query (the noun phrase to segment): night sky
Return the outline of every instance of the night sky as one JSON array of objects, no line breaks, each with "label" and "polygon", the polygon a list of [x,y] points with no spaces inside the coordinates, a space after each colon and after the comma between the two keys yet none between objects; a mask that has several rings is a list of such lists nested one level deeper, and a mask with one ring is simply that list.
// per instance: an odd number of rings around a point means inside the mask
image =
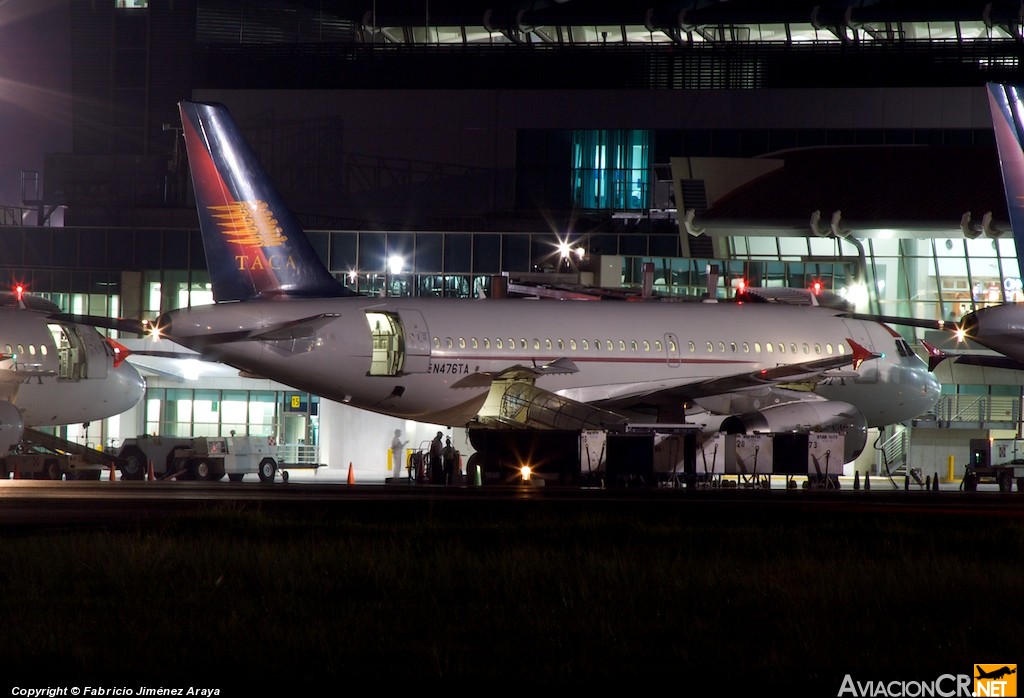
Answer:
[{"label": "night sky", "polygon": [[21,206],[21,171],[36,170],[42,175],[44,153],[69,152],[71,148],[70,123],[70,52],[69,3],[64,0],[0,0],[0,206]]}]

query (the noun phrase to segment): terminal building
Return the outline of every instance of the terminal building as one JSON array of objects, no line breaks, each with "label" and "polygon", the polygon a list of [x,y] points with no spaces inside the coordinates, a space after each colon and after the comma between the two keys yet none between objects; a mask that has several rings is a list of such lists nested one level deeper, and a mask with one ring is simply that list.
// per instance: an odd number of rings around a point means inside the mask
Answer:
[{"label": "terminal building", "polygon": [[[985,83],[1022,81],[1019,2],[913,2],[827,3],[805,1],[561,2],[497,1],[485,12],[474,2],[191,0],[68,0],[72,56],[72,151],[47,153],[43,172],[24,172],[23,200],[3,218],[15,224],[0,226],[0,273],[74,312],[153,319],[162,311],[212,302],[175,103],[183,99],[224,102],[232,112],[332,273],[356,291],[374,294],[457,297],[492,294],[508,282],[550,290],[588,286],[689,297],[732,298],[740,287],[823,288],[862,312],[948,321],[988,304],[1024,301],[1024,286],[1001,180]],[[147,376],[147,396],[137,409],[101,425],[69,428],[69,436],[104,445],[138,434],[199,435],[245,433],[319,447],[319,461],[374,482],[389,476],[387,451],[396,428],[418,449],[437,428],[377,416],[202,361],[168,363],[137,356]],[[944,363],[938,370],[944,393],[934,412],[876,434],[857,469],[917,468],[928,474],[966,463],[970,438],[1016,436],[1021,430],[1021,379],[1016,372]],[[943,333],[893,326],[914,346],[921,338],[954,349]]]}]

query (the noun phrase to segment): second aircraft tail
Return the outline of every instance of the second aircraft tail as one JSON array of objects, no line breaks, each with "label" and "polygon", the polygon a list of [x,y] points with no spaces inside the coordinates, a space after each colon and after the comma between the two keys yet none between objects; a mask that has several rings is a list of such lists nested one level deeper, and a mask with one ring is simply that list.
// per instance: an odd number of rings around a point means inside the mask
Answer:
[{"label": "second aircraft tail", "polygon": [[1021,243],[1024,238],[1024,87],[1020,86],[989,83],[988,88],[989,101],[1005,191],[1010,222],[1017,247],[1021,250]]},{"label": "second aircraft tail", "polygon": [[325,297],[355,295],[331,275],[316,254],[301,227],[284,204],[224,105],[181,101],[179,105],[203,240],[215,298],[217,302],[276,296]]}]

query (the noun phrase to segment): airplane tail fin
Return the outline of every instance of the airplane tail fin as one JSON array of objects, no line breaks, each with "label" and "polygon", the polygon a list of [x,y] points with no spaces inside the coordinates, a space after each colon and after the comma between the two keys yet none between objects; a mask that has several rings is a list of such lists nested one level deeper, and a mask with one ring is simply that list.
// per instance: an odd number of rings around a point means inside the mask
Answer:
[{"label": "airplane tail fin", "polygon": [[332,276],[320,260],[301,227],[284,204],[225,106],[217,104],[182,101],[179,106],[206,256],[216,302],[275,296],[317,297],[355,295]]},{"label": "airplane tail fin", "polygon": [[1024,242],[1024,86],[1007,85],[992,83],[988,83],[988,96],[1004,185],[1010,222],[1015,241],[1019,250]]}]

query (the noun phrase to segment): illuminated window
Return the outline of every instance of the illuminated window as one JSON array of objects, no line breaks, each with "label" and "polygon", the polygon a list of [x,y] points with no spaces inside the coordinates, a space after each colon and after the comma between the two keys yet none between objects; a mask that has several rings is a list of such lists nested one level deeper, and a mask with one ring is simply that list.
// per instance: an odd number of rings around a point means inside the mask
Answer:
[{"label": "illuminated window", "polygon": [[522,350],[526,350],[528,347],[528,343],[526,339],[521,337],[520,342],[520,346]]},{"label": "illuminated window", "polygon": [[574,351],[577,349],[577,344],[575,339],[570,339],[569,345],[571,350]]},{"label": "illuminated window", "polygon": [[460,349],[465,349],[466,347],[466,342],[464,338],[459,336],[458,343]]},{"label": "illuminated window", "polygon": [[719,352],[724,353],[726,349],[724,341],[720,341],[718,342]]},{"label": "illuminated window", "polygon": [[483,341],[483,345],[485,349],[490,349],[491,345],[490,340],[489,338],[484,338]]},{"label": "illuminated window", "polygon": [[30,356],[35,356],[36,352],[36,347],[34,344],[30,344],[28,348]]},{"label": "illuminated window", "polygon": [[474,337],[475,338],[471,338],[470,342],[473,349],[477,349],[478,347],[478,340]]},{"label": "illuminated window", "polygon": [[690,353],[694,353],[696,349],[695,344],[691,339],[688,343],[688,348]]},{"label": "illuminated window", "polygon": [[619,340],[618,345],[619,343],[619,349],[620,351],[624,351],[626,350],[626,346],[624,340]]},{"label": "illuminated window", "polygon": [[808,354],[810,353],[810,349],[808,343],[803,343],[802,348],[804,354]]},{"label": "illuminated window", "polygon": [[434,348],[440,348],[440,341],[439,337],[435,336],[433,338],[433,342]]},{"label": "illuminated window", "polygon": [[[656,340],[655,345],[655,350],[659,352],[662,350],[662,344],[660,340]],[[691,344],[692,346],[692,341]]]},{"label": "illuminated window", "polygon": [[674,340],[669,340],[668,344],[669,348],[670,353],[675,353],[677,349],[676,344]]},{"label": "illuminated window", "polygon": [[115,9],[148,9],[148,0],[115,0]]},{"label": "illuminated window", "polygon": [[839,344],[837,345],[838,353],[842,355],[846,354],[845,349],[845,345],[843,344]]},{"label": "illuminated window", "polygon": [[834,352],[833,346],[831,343],[827,343],[826,346],[826,351],[828,355],[832,355]]},{"label": "illuminated window", "polygon": [[784,343],[779,343],[778,346],[779,353],[785,353],[786,351],[786,347]]},{"label": "illuminated window", "polygon": [[610,352],[614,350],[614,346],[613,341],[609,339],[610,340],[606,340],[606,350]]},{"label": "illuminated window", "polygon": [[791,343],[790,347],[791,351],[791,353],[796,354],[798,353],[798,349],[796,344],[795,343]]},{"label": "illuminated window", "polygon": [[495,339],[495,344],[497,349],[502,349],[503,347],[503,341],[500,337]]},{"label": "illuminated window", "polygon": [[573,134],[572,157],[572,191],[576,208],[596,210],[641,210],[648,207],[649,169],[648,165],[650,132],[643,130],[575,130]]},{"label": "illuminated window", "polygon": [[582,342],[582,347],[583,351],[588,351],[589,349],[589,340],[584,339]]},{"label": "illuminated window", "polygon": [[730,345],[730,349],[732,353],[736,353],[737,351],[737,345],[735,342],[731,342]]},{"label": "illuminated window", "polygon": [[557,346],[559,350],[563,350],[565,348],[565,344],[563,340],[564,339],[559,338],[557,341]]},{"label": "illuminated window", "polygon": [[644,340],[643,343],[644,350],[645,352],[649,352],[651,348],[650,342],[648,340]]},{"label": "illuminated window", "polygon": [[766,353],[773,353],[773,345],[770,341],[765,344]]},{"label": "illuminated window", "polygon": [[536,351],[540,349],[540,343],[539,339],[534,338],[533,341],[533,349]]},{"label": "illuminated window", "polygon": [[708,341],[706,345],[706,348],[708,353],[712,353],[714,350],[714,346],[712,342]]},{"label": "illuminated window", "polygon": [[757,353],[761,353],[761,345],[759,342],[755,342],[753,346],[754,346],[754,352]]}]

